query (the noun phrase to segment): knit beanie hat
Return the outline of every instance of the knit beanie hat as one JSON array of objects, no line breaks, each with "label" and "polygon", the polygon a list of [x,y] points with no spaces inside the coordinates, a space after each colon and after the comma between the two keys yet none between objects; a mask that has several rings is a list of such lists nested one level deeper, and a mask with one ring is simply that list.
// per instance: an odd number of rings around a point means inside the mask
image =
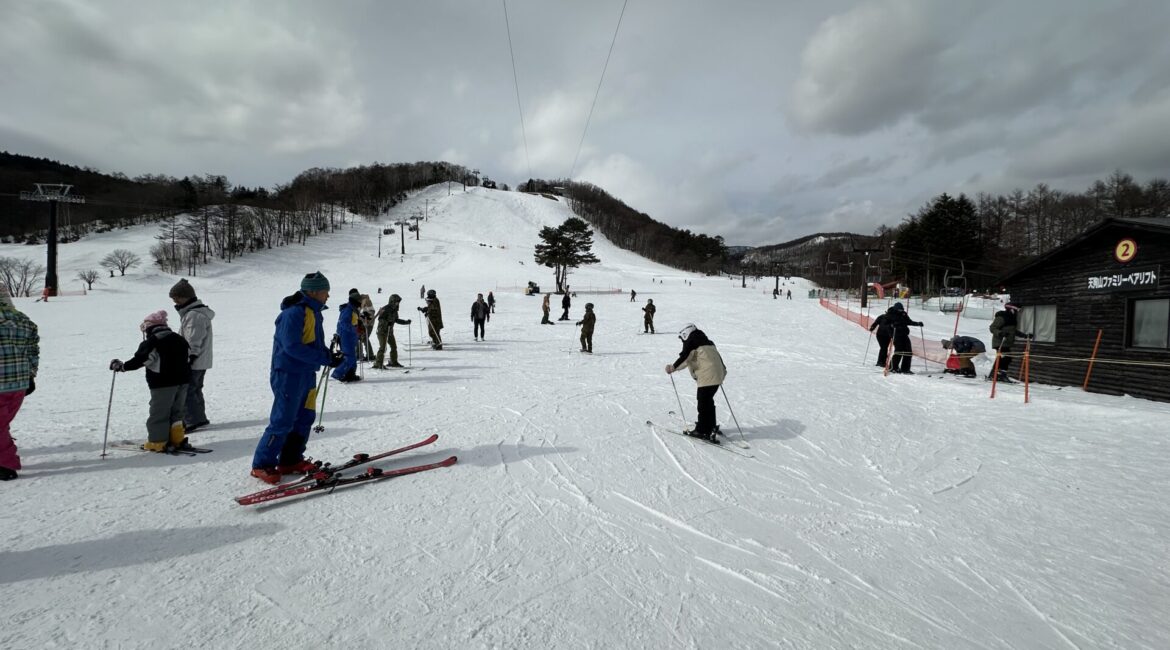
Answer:
[{"label": "knit beanie hat", "polygon": [[305,275],[300,284],[300,290],[305,293],[319,291],[323,290],[328,291],[330,288],[330,284],[327,278],[319,271]]},{"label": "knit beanie hat", "polygon": [[195,291],[189,282],[184,278],[172,286],[169,293],[169,298],[174,299],[189,300],[196,297]]},{"label": "knit beanie hat", "polygon": [[164,310],[159,310],[146,316],[140,326],[140,330],[144,332],[151,327],[158,325],[167,325],[167,312]]},{"label": "knit beanie hat", "polygon": [[11,299],[7,292],[4,291],[0,291],[0,305],[7,306],[13,306]]}]

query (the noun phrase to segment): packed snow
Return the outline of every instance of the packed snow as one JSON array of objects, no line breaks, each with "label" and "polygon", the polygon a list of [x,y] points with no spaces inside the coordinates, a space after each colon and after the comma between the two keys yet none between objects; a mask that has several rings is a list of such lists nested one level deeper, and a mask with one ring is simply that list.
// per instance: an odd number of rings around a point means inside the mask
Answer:
[{"label": "packed snow", "polygon": [[[41,327],[39,385],[12,425],[24,466],[19,479],[0,485],[0,648],[289,648],[334,647],[473,648],[1170,648],[1167,404],[1034,385],[1027,405],[1020,385],[999,386],[992,400],[988,381],[930,374],[882,376],[864,330],[818,305],[801,279],[780,280],[794,299],[772,299],[773,281],[704,277],[648,262],[596,236],[597,264],[573,270],[571,321],[540,326],[540,298],[522,295],[528,280],[549,290],[553,272],[532,262],[538,229],[572,216],[565,203],[540,196],[441,185],[415,193],[382,221],[347,224],[338,232],[206,267],[189,280],[215,312],[215,367],[207,373],[208,427],[190,438],[215,452],[192,458],[120,451],[99,459],[109,404],[109,439],[143,441],[148,392],[142,373],[111,374],[108,360],[129,357],[141,339],[137,326],[148,312],[172,307],[166,291],[179,278],[146,267],[100,281],[89,295],[15,303]],[[316,269],[332,280],[328,333],[349,287],[369,293],[378,305],[397,292],[413,325],[396,327],[405,373],[365,369],[365,382],[328,385],[322,432],[309,441],[309,455],[334,462],[440,435],[438,443],[378,464],[387,469],[459,456],[453,467],[251,508],[231,498],[267,487],[248,475],[252,451],[268,419],[270,341],[280,300]],[[748,446],[721,449],[668,432],[694,419],[694,383],[686,373],[664,374],[681,347],[674,332],[693,321],[718,345],[730,371],[716,407],[723,432]],[[157,228],[142,226],[60,246],[61,278],[66,281],[117,247],[147,255]],[[439,293],[446,325],[441,352],[421,344],[416,305],[423,284]],[[490,289],[499,301],[482,342],[471,340],[470,304]],[[575,325],[587,300],[596,304],[595,354],[581,354]],[[420,239],[383,236],[388,222],[424,209]],[[954,316],[917,310],[928,339],[950,336]],[[641,308],[650,297],[657,306],[657,335],[642,335]],[[985,320],[962,319],[958,331],[989,341]],[[0,255],[40,256],[42,248],[3,245]]]}]

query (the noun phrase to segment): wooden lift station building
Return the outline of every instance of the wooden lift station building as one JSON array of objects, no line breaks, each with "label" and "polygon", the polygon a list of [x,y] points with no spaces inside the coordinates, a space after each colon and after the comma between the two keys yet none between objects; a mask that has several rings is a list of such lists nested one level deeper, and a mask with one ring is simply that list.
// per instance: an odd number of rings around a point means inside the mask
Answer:
[{"label": "wooden lift station building", "polygon": [[1170,401],[1170,278],[1163,278],[1163,271],[1170,271],[1170,218],[1110,218],[1094,226],[1066,244],[1011,272],[999,282],[1019,306],[1019,335],[1011,353],[1022,355],[1025,335],[1032,335],[1030,380],[1059,385],[1082,385],[1100,330],[1100,340],[1088,385],[1090,391]]}]

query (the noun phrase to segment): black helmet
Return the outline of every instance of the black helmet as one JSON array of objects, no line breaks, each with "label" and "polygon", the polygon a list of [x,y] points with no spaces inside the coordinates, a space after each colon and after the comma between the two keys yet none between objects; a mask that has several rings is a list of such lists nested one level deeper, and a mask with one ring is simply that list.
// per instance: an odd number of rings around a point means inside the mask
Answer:
[{"label": "black helmet", "polygon": [[436,291],[433,289],[429,289],[426,294],[428,298],[436,298]]},{"label": "black helmet", "polygon": [[392,303],[397,303],[401,302],[402,298],[397,294],[391,294],[389,297],[389,302]]},{"label": "black helmet", "polygon": [[594,306],[593,303],[586,303],[585,305],[585,309],[588,310],[592,310]]},{"label": "black helmet", "polygon": [[902,303],[900,302],[895,302],[891,309],[896,312],[900,311],[904,311],[904,307]]}]

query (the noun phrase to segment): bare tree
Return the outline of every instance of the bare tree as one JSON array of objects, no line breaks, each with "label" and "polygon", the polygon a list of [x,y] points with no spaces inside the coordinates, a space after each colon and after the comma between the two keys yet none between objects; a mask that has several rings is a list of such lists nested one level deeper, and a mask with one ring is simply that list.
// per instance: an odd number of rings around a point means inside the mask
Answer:
[{"label": "bare tree", "polygon": [[9,295],[29,297],[37,281],[45,272],[45,267],[28,259],[18,258],[0,257],[0,283],[7,287]]},{"label": "bare tree", "polygon": [[94,269],[89,269],[87,270],[79,271],[76,277],[87,284],[87,289],[92,290],[93,283],[98,279],[100,275],[98,271]]},{"label": "bare tree", "polygon": [[127,269],[136,267],[141,264],[141,258],[133,252],[126,249],[116,249],[102,259],[100,263],[103,267],[111,270],[117,269],[123,277]]}]

